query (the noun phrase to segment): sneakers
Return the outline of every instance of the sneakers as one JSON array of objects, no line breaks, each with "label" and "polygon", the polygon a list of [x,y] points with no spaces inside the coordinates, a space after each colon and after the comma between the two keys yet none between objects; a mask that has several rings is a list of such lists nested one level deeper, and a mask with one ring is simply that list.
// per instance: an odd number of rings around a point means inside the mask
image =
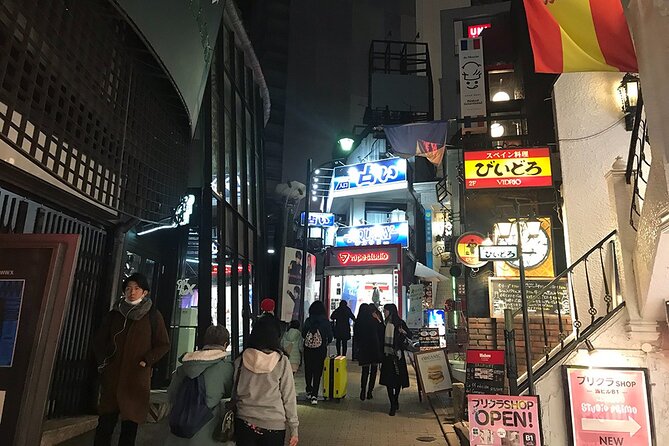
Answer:
[{"label": "sneakers", "polygon": [[312,405],[316,405],[318,404],[318,400],[317,396],[311,395],[310,398],[311,399],[311,403]]}]

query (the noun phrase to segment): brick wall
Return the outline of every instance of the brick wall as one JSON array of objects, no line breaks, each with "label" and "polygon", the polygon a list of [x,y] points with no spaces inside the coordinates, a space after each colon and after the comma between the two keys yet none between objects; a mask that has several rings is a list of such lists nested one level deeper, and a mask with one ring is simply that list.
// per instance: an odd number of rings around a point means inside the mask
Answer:
[{"label": "brick wall", "polygon": [[[504,318],[469,318],[469,341],[468,348],[493,349],[505,349],[504,334]],[[541,315],[530,315],[530,337],[532,349],[532,356],[534,363],[545,354],[545,347]],[[520,315],[514,319],[518,371],[520,375],[526,371],[525,346],[522,319]],[[549,351],[559,344],[559,320],[557,315],[545,315],[547,330]],[[563,316],[563,330],[566,335],[570,334],[572,329],[570,316]]]}]

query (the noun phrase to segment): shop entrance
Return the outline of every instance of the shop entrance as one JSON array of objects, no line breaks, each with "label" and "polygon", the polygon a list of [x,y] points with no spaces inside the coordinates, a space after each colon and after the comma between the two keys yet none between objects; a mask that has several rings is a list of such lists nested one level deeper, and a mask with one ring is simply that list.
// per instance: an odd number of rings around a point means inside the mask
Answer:
[{"label": "shop entrance", "polygon": [[373,303],[380,309],[387,303],[393,303],[400,306],[399,298],[396,286],[398,282],[398,270],[391,273],[386,273],[358,275],[329,276],[329,289],[332,290],[329,305],[330,313],[338,307],[341,300],[346,300],[353,313],[357,315],[361,304],[366,303],[366,304]]}]

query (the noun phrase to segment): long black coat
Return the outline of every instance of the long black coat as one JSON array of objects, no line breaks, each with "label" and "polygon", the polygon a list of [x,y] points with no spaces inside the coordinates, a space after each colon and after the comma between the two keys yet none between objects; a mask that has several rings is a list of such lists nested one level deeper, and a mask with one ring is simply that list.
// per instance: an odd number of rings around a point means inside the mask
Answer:
[{"label": "long black coat", "polygon": [[383,348],[384,325],[377,320],[371,317],[364,317],[357,320],[354,326],[355,345],[357,350],[357,357],[361,366],[381,363],[383,355]]},{"label": "long black coat", "polygon": [[389,387],[400,387],[405,388],[409,387],[409,379],[407,365],[404,351],[400,339],[400,328],[406,332],[406,336],[410,339],[411,333],[408,327],[404,321],[400,321],[402,323],[395,326],[394,339],[394,350],[399,353],[399,358],[397,354],[393,355],[384,354],[381,367],[380,384]]},{"label": "long black coat", "polygon": [[334,338],[342,340],[348,340],[351,338],[350,331],[350,320],[355,320],[355,316],[353,314],[351,310],[348,306],[340,306],[332,313],[331,318],[335,322],[334,331]]}]

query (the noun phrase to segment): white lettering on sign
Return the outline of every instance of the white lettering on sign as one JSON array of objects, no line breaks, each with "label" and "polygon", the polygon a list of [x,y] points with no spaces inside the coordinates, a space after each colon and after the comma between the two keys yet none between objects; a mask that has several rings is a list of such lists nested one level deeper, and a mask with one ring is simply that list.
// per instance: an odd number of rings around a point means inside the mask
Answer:
[{"label": "white lettering on sign", "polygon": [[190,284],[188,278],[184,279],[179,279],[177,282],[177,291],[180,297],[181,296],[186,296],[192,294],[194,289],[196,286],[196,284]]}]

